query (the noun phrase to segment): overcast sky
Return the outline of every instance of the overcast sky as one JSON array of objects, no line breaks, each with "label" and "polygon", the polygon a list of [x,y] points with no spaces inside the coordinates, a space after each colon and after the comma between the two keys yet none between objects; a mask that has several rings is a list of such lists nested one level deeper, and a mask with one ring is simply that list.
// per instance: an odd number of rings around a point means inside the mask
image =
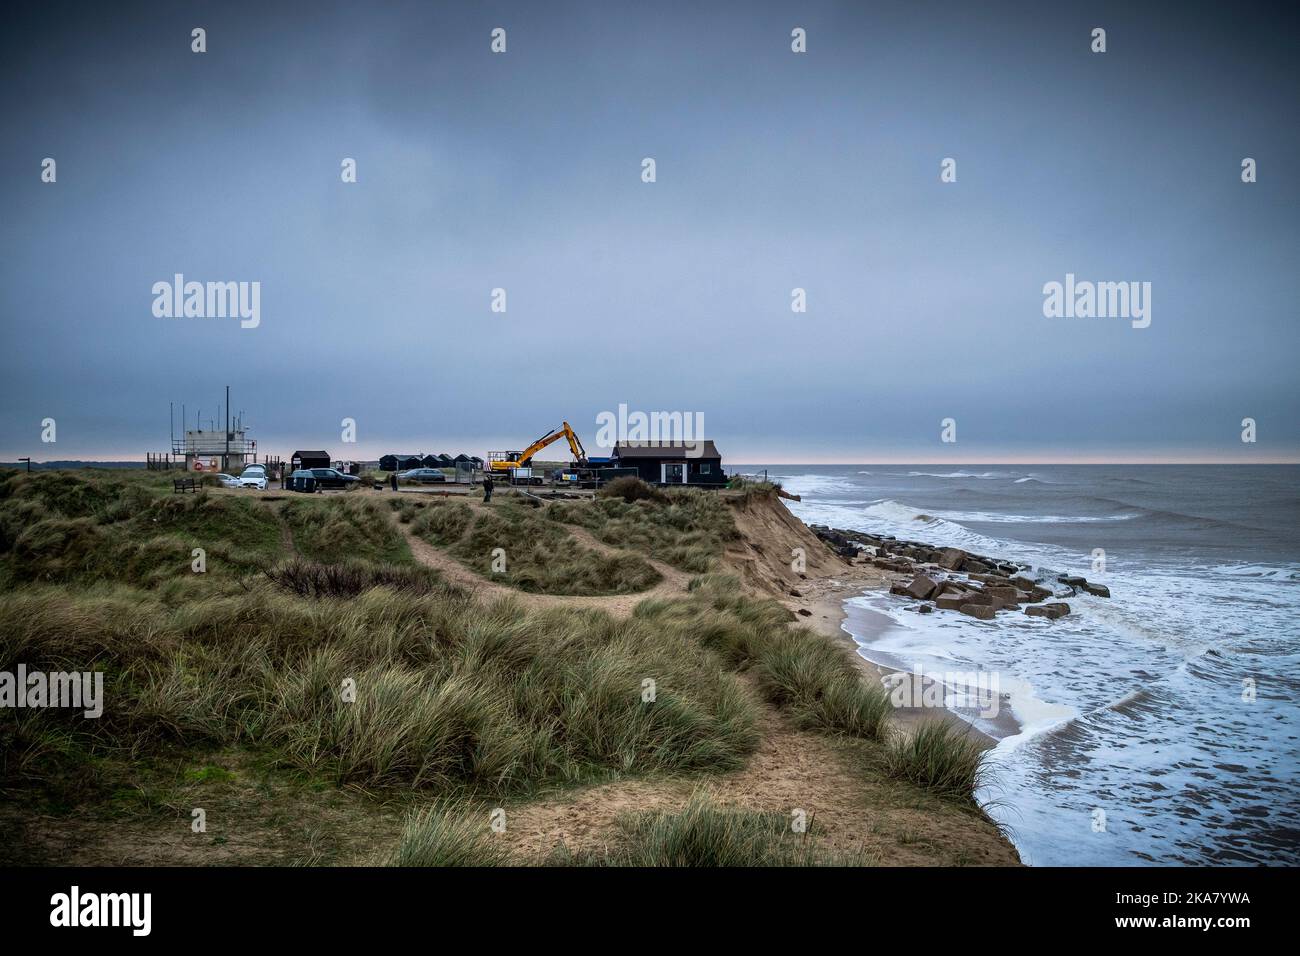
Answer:
[{"label": "overcast sky", "polygon": [[[727,461],[1299,460],[1300,234],[1298,31],[1262,7],[1179,5],[1177,15],[1146,15],[1132,3],[917,3],[411,2],[70,4],[49,0],[6,15],[0,51],[0,316],[0,459],[136,458],[167,449],[169,401],[214,418],[227,383],[263,452],[325,447],[337,457],[517,448],[567,418],[592,446],[598,412],[618,409],[699,411]],[[178,273],[191,280],[261,282],[260,326],[244,330],[235,319],[155,318],[151,286]],[[1125,319],[1043,317],[1044,283],[1078,280],[1151,282],[1151,326],[1137,330]],[[342,418],[357,420],[358,446],[340,443]],[[791,28],[806,28],[808,53],[791,53]],[[57,444],[40,444],[42,419],[57,420]],[[191,53],[191,28],[207,29],[207,53]],[[1107,29],[1107,53],[1090,52],[1090,30]],[[1258,161],[1258,183],[1241,183],[1242,158]],[[1240,442],[1244,417],[1257,420],[1258,444]],[[490,52],[492,28],[506,28],[507,53]],[[807,289],[807,313],[791,312],[792,288]],[[956,419],[957,443],[941,443],[941,419]],[[507,313],[490,312],[492,289],[507,290]],[[356,158],[358,182],[341,182],[343,158]],[[939,181],[943,158],[956,159],[957,182]],[[43,158],[57,160],[57,182],[41,182]],[[655,158],[657,182],[642,183],[642,158]]]}]

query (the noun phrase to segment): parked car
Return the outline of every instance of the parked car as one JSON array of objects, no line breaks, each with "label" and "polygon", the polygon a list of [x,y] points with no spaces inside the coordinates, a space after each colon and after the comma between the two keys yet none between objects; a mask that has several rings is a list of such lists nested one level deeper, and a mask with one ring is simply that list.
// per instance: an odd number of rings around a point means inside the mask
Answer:
[{"label": "parked car", "polygon": [[241,487],[239,479],[231,475],[223,473],[215,475],[221,486],[227,488],[237,488]]},{"label": "parked car", "polygon": [[439,469],[422,467],[399,472],[397,477],[401,480],[417,483],[442,483],[446,481],[446,475]]},{"label": "parked car", "polygon": [[314,468],[309,470],[315,479],[316,488],[331,488],[349,490],[359,487],[360,483],[359,477],[344,474],[334,468]]},{"label": "parked car", "polygon": [[265,490],[268,484],[265,467],[261,465],[255,464],[246,467],[241,473],[238,479],[239,487],[250,488],[256,488],[260,490]]}]

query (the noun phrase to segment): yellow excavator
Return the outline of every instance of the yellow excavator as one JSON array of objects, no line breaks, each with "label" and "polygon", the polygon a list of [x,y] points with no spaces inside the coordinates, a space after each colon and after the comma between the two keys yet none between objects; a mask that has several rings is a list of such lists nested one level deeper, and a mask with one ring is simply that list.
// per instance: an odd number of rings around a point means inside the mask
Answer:
[{"label": "yellow excavator", "polygon": [[584,447],[569,423],[565,420],[560,428],[551,431],[533,442],[524,451],[488,452],[487,464],[488,474],[510,474],[512,469],[528,467],[536,454],[562,437],[567,438],[569,446],[576,464],[584,466],[588,463]]}]

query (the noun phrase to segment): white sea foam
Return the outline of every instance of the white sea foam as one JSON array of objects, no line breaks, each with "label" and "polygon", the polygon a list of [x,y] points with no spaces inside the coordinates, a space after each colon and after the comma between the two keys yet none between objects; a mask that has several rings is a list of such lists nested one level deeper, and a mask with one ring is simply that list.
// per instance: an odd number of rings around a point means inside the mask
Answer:
[{"label": "white sea foam", "polygon": [[1084,524],[1131,520],[1142,516],[1137,512],[1106,516],[1026,515],[992,512],[935,511],[930,514],[952,521],[967,522],[1030,524],[1036,523],[1055,524]]},{"label": "white sea foam", "polygon": [[807,495],[821,495],[854,490],[858,487],[850,476],[810,474],[780,474],[772,473],[770,477],[781,482],[783,489],[792,494]]},{"label": "white sea foam", "polygon": [[994,472],[976,473],[961,471],[942,473],[918,472],[914,471],[906,473],[908,477],[925,477],[945,479],[977,479],[988,480],[1009,477],[1006,473]]},{"label": "white sea foam", "polygon": [[1251,563],[1226,564],[1207,567],[1198,567],[1194,570],[1225,576],[1263,579],[1280,582],[1300,582],[1300,564],[1284,565],[1263,565]]},{"label": "white sea foam", "polygon": [[[993,818],[1008,825],[1024,859],[1029,863],[1116,865],[1149,863],[1300,862],[1300,849],[1285,836],[1300,828],[1295,731],[1295,699],[1300,696],[1300,658],[1295,621],[1300,610],[1300,563],[1225,562],[1196,565],[1119,546],[1110,550],[1105,574],[1091,570],[1090,541],[1075,548],[985,536],[962,523],[983,520],[1008,529],[1093,524],[1101,535],[1134,519],[1132,515],[1081,515],[1025,516],[1009,497],[1006,512],[922,509],[890,497],[860,505],[841,500],[859,489],[840,489],[824,497],[815,493],[790,506],[804,520],[952,546],[1061,571],[1076,571],[1110,587],[1113,599],[1080,594],[1068,598],[1073,613],[1055,622],[1010,612],[986,623],[943,611],[923,616],[905,608],[915,602],[875,591],[853,600],[887,617],[893,626],[859,635],[863,655],[883,663],[932,671],[995,670],[1019,731],[1005,736],[993,752],[995,787],[980,794]],[[1098,808],[1106,812],[1106,830],[1094,834],[1091,822]],[[987,732],[1007,735],[1006,725],[980,725]],[[1247,686],[1257,696],[1243,703]]]},{"label": "white sea foam", "polygon": [[[813,500],[790,504],[794,513],[805,521],[892,535],[904,539],[921,539],[938,546],[962,548],[969,551],[993,555],[1007,553],[1013,546],[1003,539],[986,536],[940,514],[928,513],[910,505],[890,499],[881,499],[862,507],[844,507],[838,503],[825,505]],[[1038,564],[1064,566],[1068,554],[1061,549],[1045,545],[1026,559]]]}]

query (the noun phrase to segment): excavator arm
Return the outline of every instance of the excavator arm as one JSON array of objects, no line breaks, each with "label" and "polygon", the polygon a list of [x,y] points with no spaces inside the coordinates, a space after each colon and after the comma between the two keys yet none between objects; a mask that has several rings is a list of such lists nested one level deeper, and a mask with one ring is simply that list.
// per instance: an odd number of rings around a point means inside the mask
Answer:
[{"label": "excavator arm", "polygon": [[536,454],[562,437],[567,438],[570,449],[578,463],[586,463],[585,450],[579,438],[566,420],[560,428],[549,432],[529,445],[524,451],[520,452],[515,461],[503,460],[491,461],[492,470],[506,470],[512,467],[527,467]]},{"label": "excavator arm", "polygon": [[587,460],[585,449],[577,435],[566,420],[563,424],[563,431],[568,440],[572,455],[574,456],[575,461],[581,464],[585,464]]}]

